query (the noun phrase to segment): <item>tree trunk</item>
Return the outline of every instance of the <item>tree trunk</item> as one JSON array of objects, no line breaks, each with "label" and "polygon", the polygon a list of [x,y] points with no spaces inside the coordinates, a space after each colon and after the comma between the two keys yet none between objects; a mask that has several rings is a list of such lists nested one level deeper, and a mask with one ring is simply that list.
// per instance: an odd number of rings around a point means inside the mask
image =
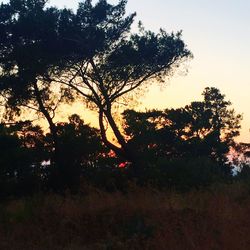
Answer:
[{"label": "tree trunk", "polygon": [[44,105],[43,101],[41,97],[39,89],[36,82],[35,84],[34,82],[34,87],[36,99],[38,103],[40,112],[43,114],[47,121],[49,125],[49,127],[53,142],[53,147],[54,151],[52,153],[51,158],[51,162],[52,168],[50,168],[49,186],[53,188],[53,189],[57,191],[61,191],[64,187],[66,183],[65,179],[65,175],[62,170],[65,166],[64,167],[65,164],[62,158],[58,141],[57,129],[55,124],[54,123],[52,118]]},{"label": "tree trunk", "polygon": [[117,155],[125,159],[126,159],[125,152],[121,149],[123,148],[120,148],[115,145],[109,141],[107,137],[105,128],[103,122],[104,114],[102,109],[100,109],[99,112],[99,125],[101,133],[101,136],[104,143],[109,149],[113,150],[116,154]]},{"label": "tree trunk", "polygon": [[38,103],[39,107],[39,109],[46,119],[49,125],[50,131],[51,134],[53,139],[53,143],[55,154],[55,156],[58,149],[58,144],[57,129],[55,124],[54,123],[52,118],[49,113],[46,109],[43,103],[43,101],[41,97],[40,92],[38,88],[36,81],[33,85],[34,87],[36,99]]},{"label": "tree trunk", "polygon": [[137,154],[136,149],[133,149],[129,147],[123,136],[117,126],[115,122],[111,113],[111,109],[109,109],[103,111],[105,115],[118,142],[121,146],[117,152],[114,150],[120,157],[124,158],[132,163],[134,173],[138,178],[142,173],[144,164],[143,163],[142,159],[139,158],[141,157]]}]

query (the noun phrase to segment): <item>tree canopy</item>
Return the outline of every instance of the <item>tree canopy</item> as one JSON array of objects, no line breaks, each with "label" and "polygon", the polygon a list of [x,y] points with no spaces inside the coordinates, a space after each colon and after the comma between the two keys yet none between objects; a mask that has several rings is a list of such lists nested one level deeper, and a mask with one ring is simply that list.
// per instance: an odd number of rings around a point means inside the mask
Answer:
[{"label": "tree canopy", "polygon": [[[162,82],[183,60],[191,57],[191,54],[182,40],[180,32],[169,34],[163,30],[158,33],[147,31],[140,26],[139,32],[135,33],[131,32],[131,26],[133,22],[135,14],[126,16],[125,11],[126,1],[122,0],[116,5],[111,5],[104,1],[99,1],[96,5],[92,5],[90,1],[86,1],[79,5],[76,15],[80,20],[84,15],[97,17],[99,18],[85,18],[83,22],[78,22],[82,27],[95,33],[91,37],[98,37],[98,43],[86,42],[81,35],[75,40],[76,44],[81,43],[84,49],[89,44],[93,47],[90,51],[88,56],[83,60],[81,59],[65,69],[56,81],[69,86],[79,94],[84,97],[89,106],[97,110],[99,114],[99,125],[104,143],[117,154],[126,158],[132,161],[135,159],[115,121],[112,111],[113,105],[120,102],[127,103],[130,95],[133,95],[134,91],[140,91],[144,88],[146,83]],[[108,140],[106,133],[105,120],[112,130],[120,146],[120,148]]]},{"label": "tree canopy", "polygon": [[[46,0],[11,0],[0,5],[0,100],[4,110],[6,124],[0,126],[1,148],[2,179],[18,180],[27,174],[32,177],[44,178],[67,188],[78,183],[84,168],[100,169],[100,165],[110,167],[111,176],[119,166],[132,166],[134,176],[140,177],[146,166],[154,166],[157,171],[161,169],[161,159],[171,171],[173,165],[180,167],[179,162],[172,163],[177,159],[182,161],[191,157],[204,158],[209,170],[220,164],[224,166],[226,161],[225,156],[235,143],[234,139],[239,133],[241,116],[230,108],[231,104],[217,88],[205,88],[202,101],[195,101],[179,109],[153,110],[146,112],[138,112],[134,110],[123,111],[124,125],[120,124],[116,119],[116,106],[126,108],[151,85],[159,85],[163,87],[168,77],[172,76],[183,61],[191,59],[192,55],[182,38],[182,32],[167,32],[161,28],[157,33],[146,29],[139,23],[137,28],[132,28],[136,14],[126,14],[126,0],[121,0],[116,4],[111,4],[105,0],[100,0],[94,3],[90,0],[84,0],[80,2],[76,11],[47,6]],[[88,108],[98,113],[99,130],[92,128],[83,121],[78,114],[70,116],[67,122],[54,122],[59,105],[80,100],[83,112]],[[38,126],[33,126],[31,121],[17,122],[24,110],[35,111],[47,120],[50,130],[47,134]],[[8,161],[6,155],[13,153],[14,159]],[[115,139],[111,140],[107,133],[111,130]],[[206,171],[201,170],[205,179]],[[54,166],[50,170],[47,165]],[[3,146],[8,144],[8,149]]]},{"label": "tree canopy", "polygon": [[124,131],[129,139],[129,144],[140,150],[152,160],[162,157],[172,158],[190,156],[194,157],[207,156],[217,161],[226,162],[225,156],[229,152],[230,148],[235,146],[234,138],[239,135],[240,125],[242,118],[242,114],[237,114],[234,110],[230,108],[231,102],[226,100],[225,97],[216,87],[206,88],[202,94],[205,100],[198,102],[193,102],[183,108],[172,109],[168,109],[161,111],[154,110],[146,112],[137,112],[133,110],[127,110],[122,114],[125,120],[124,127]]},{"label": "tree canopy", "polygon": [[[51,96],[51,86],[56,82],[59,89],[59,101],[62,95],[70,100],[74,93],[84,98],[89,107],[97,109],[99,116],[99,123],[103,140],[105,144],[119,155],[134,161],[134,157],[116,123],[112,111],[112,106],[122,100],[127,103],[129,96],[136,91],[142,91],[141,87],[145,87],[145,83],[163,82],[165,77],[169,75],[184,60],[192,56],[182,39],[180,32],[167,34],[162,28],[158,34],[144,29],[140,23],[138,33],[131,32],[131,26],[134,20],[135,14],[126,15],[126,0],[122,0],[113,5],[104,0],[100,0],[94,6],[90,0],[81,1],[76,12],[66,9],[49,8],[45,7],[46,1],[40,0],[31,1],[27,0],[19,1],[12,0],[8,4],[1,4],[1,10],[4,14],[0,21],[2,34],[1,39],[1,56],[0,60],[1,74],[1,89],[6,99],[6,106],[19,111],[18,107],[34,103],[38,105],[38,109],[47,119],[56,141],[56,133],[53,118],[55,110],[55,100]],[[108,140],[104,120],[106,120],[114,133],[120,147]]]}]

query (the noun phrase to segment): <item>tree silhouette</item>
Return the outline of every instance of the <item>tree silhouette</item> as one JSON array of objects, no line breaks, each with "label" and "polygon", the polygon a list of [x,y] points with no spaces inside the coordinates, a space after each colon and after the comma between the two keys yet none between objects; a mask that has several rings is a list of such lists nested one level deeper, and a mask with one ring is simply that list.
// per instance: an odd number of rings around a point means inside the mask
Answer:
[{"label": "tree silhouette", "polygon": [[218,160],[223,160],[223,155],[229,151],[229,147],[235,145],[234,138],[240,134],[239,130],[241,127],[240,123],[242,119],[242,114],[236,114],[234,109],[230,108],[232,102],[225,100],[225,95],[221,94],[220,90],[212,87],[210,88],[207,87],[202,94],[204,98],[205,109],[212,113],[209,120],[211,127],[209,133],[211,139],[215,142],[214,149],[214,153],[213,151],[214,157]]},{"label": "tree silhouette", "polygon": [[198,102],[193,102],[183,108],[173,109],[167,109],[164,111],[159,111],[137,112],[129,109],[122,114],[125,120],[124,130],[129,139],[129,143],[135,148],[141,149],[146,155],[150,155],[151,161],[162,156],[169,158],[184,157],[196,157],[207,156],[211,157],[217,161],[223,163],[226,161],[225,155],[229,152],[230,148],[235,145],[234,138],[239,135],[240,123],[243,115],[236,114],[234,110],[230,108],[231,102],[225,100],[225,95],[222,95],[218,89],[214,88],[205,88],[203,93],[204,101]]},{"label": "tree silhouette", "polygon": [[[37,105],[35,109],[43,113],[49,124],[51,132],[54,136],[55,149],[57,146],[56,127],[53,121],[54,104],[50,94],[52,83],[59,83],[60,95],[72,98],[71,94],[76,93],[84,98],[89,107],[98,111],[99,115],[99,122],[102,138],[105,144],[117,154],[135,162],[138,157],[128,146],[114,119],[113,106],[123,100],[127,103],[132,94],[141,91],[141,87],[150,82],[161,82],[180,64],[182,60],[192,56],[182,40],[180,32],[168,34],[162,30],[158,33],[144,30],[140,24],[138,33],[133,34],[130,30],[135,14],[125,15],[126,0],[122,0],[116,5],[109,4],[104,0],[98,1],[95,6],[87,0],[80,3],[76,13],[66,9],[60,10],[53,8],[44,9],[46,1],[40,0],[31,1],[27,0],[18,1],[14,0],[7,4],[1,4],[2,19],[0,23],[2,32],[1,43],[1,58],[0,62],[1,72],[2,93],[7,97],[6,107],[12,107],[29,106],[31,102]],[[107,121],[120,145],[119,147],[107,139],[105,121]]]},{"label": "tree silhouette", "polygon": [[46,144],[45,137],[42,130],[39,126],[32,126],[30,121],[17,123],[16,125],[8,126],[1,125],[0,128],[0,183],[1,190],[0,195],[4,197],[7,195],[28,194],[36,191],[40,191],[40,187],[46,178],[46,174],[42,166],[42,162],[48,157],[45,144]]},{"label": "tree silhouette", "polygon": [[[57,167],[53,168],[51,183],[55,188],[71,188],[75,190],[78,188],[81,176],[84,168],[93,168],[98,167],[98,162],[107,152],[101,141],[100,132],[96,129],[91,127],[82,120],[78,115],[74,114],[69,117],[67,122],[61,122],[57,124],[57,129],[58,145],[60,149],[60,163],[59,168]],[[47,134],[47,142],[51,141],[51,134]],[[52,147],[54,145],[51,143]]]},{"label": "tree silhouette", "polygon": [[[210,156],[220,162],[226,162],[225,156],[229,151],[230,147],[235,145],[234,138],[239,135],[240,126],[240,122],[242,119],[242,115],[236,114],[234,110],[230,108],[232,102],[225,100],[225,96],[217,88],[211,87],[212,88],[206,87],[202,94],[205,100],[198,102],[193,102],[181,109],[166,111],[167,117],[169,117],[172,123],[176,126],[176,124],[183,124],[182,128],[177,130],[179,135],[183,140],[183,145],[185,145],[184,152],[187,150],[193,156],[205,155]],[[179,121],[181,120],[185,121],[184,123]]]},{"label": "tree silhouette", "polygon": [[174,130],[164,124],[166,120],[164,112],[155,110],[144,112],[137,112],[133,110],[124,110],[123,115],[124,122],[123,127],[125,135],[128,137],[128,143],[130,147],[138,151],[142,156],[144,160],[144,165],[147,161],[153,163],[160,157],[167,156],[171,158],[175,153],[175,149],[177,137]]},{"label": "tree silhouette", "polygon": [[[39,114],[42,114],[47,121],[53,138],[55,153],[57,150],[57,139],[56,126],[53,120],[54,119],[57,106],[63,101],[70,101],[71,99],[68,91],[66,85],[57,87],[53,86],[53,82],[47,77],[51,68],[55,68],[55,63],[58,70],[66,54],[68,61],[70,57],[69,53],[74,53],[72,43],[68,40],[63,38],[66,33],[74,32],[70,25],[72,13],[68,9],[59,10],[55,8],[44,8],[47,1],[41,0],[12,0],[8,3],[0,5],[0,11],[1,13],[0,22],[0,90],[3,104],[5,108],[5,114],[8,119],[16,120],[23,110],[28,108],[29,112],[34,111]],[[60,160],[56,155],[57,160]]]},{"label": "tree silhouette", "polygon": [[[92,6],[91,1],[85,1],[81,2],[76,13],[75,17],[78,21],[76,25],[86,32],[85,34],[79,32],[71,37],[71,41],[75,41],[75,46],[80,46],[83,51],[76,52],[76,59],[71,66],[68,64],[58,77],[57,82],[68,85],[81,96],[85,98],[85,102],[92,109],[96,109],[99,114],[99,125],[103,142],[118,155],[123,157],[135,163],[139,158],[134,151],[130,149],[115,120],[113,110],[114,105],[119,105],[119,102],[128,103],[131,97],[136,93],[141,92],[147,83],[162,82],[164,78],[173,72],[175,68],[185,59],[191,57],[191,53],[186,47],[181,38],[181,32],[169,34],[162,30],[158,33],[144,30],[140,24],[138,33],[133,34],[130,30],[135,14],[125,15],[126,0],[122,0],[116,5],[109,4],[103,0]],[[107,138],[105,123],[107,122],[113,132],[116,139],[120,146],[113,143]],[[82,53],[85,53],[86,57],[81,57]]]}]

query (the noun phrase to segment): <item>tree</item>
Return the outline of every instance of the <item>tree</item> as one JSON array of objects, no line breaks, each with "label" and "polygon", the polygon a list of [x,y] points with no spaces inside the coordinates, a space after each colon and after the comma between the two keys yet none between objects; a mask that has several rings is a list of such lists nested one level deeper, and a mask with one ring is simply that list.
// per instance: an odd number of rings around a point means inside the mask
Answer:
[{"label": "tree", "polygon": [[[88,37],[77,34],[70,39],[75,41],[76,46],[81,45],[88,53],[87,57],[83,60],[80,56],[82,52],[77,53],[79,60],[74,62],[70,67],[68,64],[64,71],[57,75],[57,82],[69,86],[84,98],[89,107],[98,111],[99,117],[99,125],[103,142],[118,155],[123,157],[133,162],[138,161],[138,156],[129,147],[116,122],[114,117],[113,108],[121,102],[128,103],[135,93],[141,92],[145,88],[147,83],[164,82],[164,78],[170,75],[174,70],[183,60],[191,57],[191,53],[186,47],[181,38],[181,32],[168,34],[163,29],[158,33],[147,31],[140,25],[138,33],[133,34],[130,29],[136,14],[125,15],[126,0],[122,0],[116,5],[109,4],[104,0],[100,0],[96,5],[92,5],[90,0],[81,2],[76,13],[77,25],[90,33]],[[115,145],[107,138],[105,122],[110,126],[120,146]]]},{"label": "tree", "polygon": [[239,135],[240,123],[242,119],[242,115],[236,114],[234,110],[230,108],[231,102],[226,100],[224,95],[217,89],[213,88],[206,88],[202,94],[205,100],[198,102],[193,102],[183,108],[171,109],[167,109],[164,111],[157,111],[139,112],[128,110],[123,113],[125,121],[124,130],[129,139],[129,143],[136,148],[140,149],[148,154],[152,154],[150,159],[156,159],[160,157],[170,158],[191,157],[199,157],[203,156],[210,157],[221,163],[225,163],[226,160],[225,155],[229,152],[230,148],[235,145],[234,138]]},{"label": "tree", "polygon": [[[64,188],[66,187],[76,189],[79,184],[81,175],[84,168],[94,168],[98,166],[98,160],[103,157],[108,152],[101,142],[100,134],[98,130],[89,126],[88,124],[85,124],[83,120],[76,114],[69,116],[68,122],[61,122],[57,124],[57,129],[58,145],[60,149],[60,171],[57,171],[57,168],[53,168],[52,172],[51,185],[58,189]],[[47,141],[50,142],[51,134],[47,134]]]},{"label": "tree", "polygon": [[[80,3],[76,13],[69,10],[50,8],[45,9],[45,0],[13,0],[8,4],[1,4],[1,10],[4,14],[0,23],[3,35],[1,39],[1,53],[0,66],[2,70],[0,82],[4,83],[1,87],[8,99],[8,104],[15,104],[11,106],[28,105],[32,99],[38,106],[38,110],[42,112],[49,123],[56,144],[56,127],[53,123],[50,110],[54,111],[51,104],[45,105],[45,101],[51,101],[50,91],[53,84],[57,82],[63,96],[72,97],[71,94],[76,93],[83,98],[89,107],[98,111],[101,134],[103,142],[118,155],[136,163],[138,156],[128,146],[115,120],[113,110],[114,106],[124,100],[126,104],[134,94],[140,92],[146,87],[146,83],[163,82],[165,77],[169,76],[182,61],[192,56],[182,40],[180,32],[168,34],[163,29],[158,33],[147,31],[139,24],[139,32],[134,34],[130,30],[135,14],[125,15],[126,0],[122,0],[116,5],[111,5],[105,0],[101,0],[93,5],[90,0],[86,0]],[[105,120],[111,128],[120,146],[113,143],[107,138]]]},{"label": "tree", "polygon": [[55,151],[57,153],[57,138],[56,127],[54,119],[57,106],[64,100],[70,101],[71,99],[66,86],[55,87],[52,82],[48,80],[47,76],[52,67],[55,69],[55,63],[58,70],[66,54],[68,61],[70,57],[69,53],[74,53],[71,40],[63,39],[66,35],[70,36],[71,32],[75,33],[70,24],[75,21],[71,19],[73,14],[68,9],[59,10],[55,8],[45,8],[46,0],[12,0],[8,3],[0,5],[0,89],[3,104],[5,108],[5,114],[9,119],[16,120],[23,110],[27,108],[43,116],[47,120],[53,139]]},{"label": "tree", "polygon": [[241,126],[240,123],[242,119],[242,114],[236,114],[234,109],[230,108],[231,102],[225,99],[225,95],[221,94],[220,90],[216,88],[212,87],[211,88],[207,87],[202,94],[204,98],[204,103],[206,111],[207,110],[211,113],[209,121],[210,125],[210,129],[208,132],[210,136],[210,140],[212,139],[214,142],[214,153],[213,151],[214,157],[218,160],[223,161],[224,155],[229,152],[229,148],[235,146],[234,138],[240,134],[240,130]]},{"label": "tree", "polygon": [[[202,93],[204,100],[200,102],[193,102],[189,105],[186,105],[182,112],[187,114],[183,120],[187,119],[185,125],[182,130],[184,142],[187,146],[187,148],[193,156],[202,154],[211,156],[219,162],[226,162],[225,156],[229,151],[231,147],[235,145],[234,138],[239,135],[239,131],[241,127],[240,123],[242,119],[242,115],[237,113],[232,109],[230,107],[232,102],[225,100],[225,95],[221,94],[219,89],[212,87],[207,87]],[[174,112],[179,112],[179,109]]]},{"label": "tree", "polygon": [[144,112],[137,112],[133,110],[125,110],[122,115],[123,115],[124,124],[123,125],[124,133],[128,139],[128,145],[132,148],[137,150],[141,155],[144,161],[144,165],[146,161],[147,162],[155,163],[156,160],[161,157],[167,157],[172,158],[175,154],[175,149],[177,142],[178,137],[175,135],[175,130],[170,128],[167,123],[165,114],[163,111],[155,110]]},{"label": "tree", "polygon": [[0,188],[1,186],[0,196],[23,194],[29,194],[35,191],[41,191],[40,189],[42,184],[46,178],[46,174],[42,166],[42,162],[48,157],[46,152],[45,139],[43,132],[39,126],[34,126],[28,121],[19,123],[15,125],[10,125],[8,126],[0,125]]}]

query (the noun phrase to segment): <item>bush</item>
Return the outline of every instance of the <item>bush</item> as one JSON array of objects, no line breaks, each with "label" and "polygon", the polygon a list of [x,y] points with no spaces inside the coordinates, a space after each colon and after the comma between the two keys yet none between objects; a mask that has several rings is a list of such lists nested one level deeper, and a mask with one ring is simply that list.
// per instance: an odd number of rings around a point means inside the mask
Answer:
[{"label": "bush", "polygon": [[204,157],[198,158],[183,158],[171,160],[165,159],[159,159],[155,166],[149,168],[148,170],[147,177],[151,183],[156,183],[161,187],[174,188],[181,191],[186,191],[192,188],[197,188],[209,186],[213,183],[226,180],[228,178],[230,178],[230,167],[226,165],[221,165],[215,162],[208,158]]}]

